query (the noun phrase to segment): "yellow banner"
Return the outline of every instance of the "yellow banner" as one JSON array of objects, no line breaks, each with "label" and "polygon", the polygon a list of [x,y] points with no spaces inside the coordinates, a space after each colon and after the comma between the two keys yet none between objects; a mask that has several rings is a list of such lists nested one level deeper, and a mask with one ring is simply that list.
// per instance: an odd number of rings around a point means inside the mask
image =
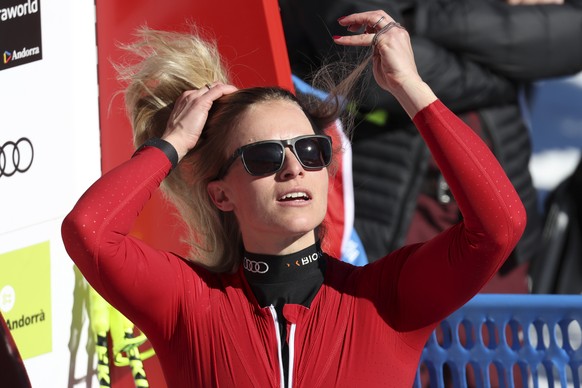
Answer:
[{"label": "yellow banner", "polygon": [[50,276],[50,247],[48,241],[0,255],[0,309],[9,328],[23,359],[29,358],[52,351],[51,287]]}]

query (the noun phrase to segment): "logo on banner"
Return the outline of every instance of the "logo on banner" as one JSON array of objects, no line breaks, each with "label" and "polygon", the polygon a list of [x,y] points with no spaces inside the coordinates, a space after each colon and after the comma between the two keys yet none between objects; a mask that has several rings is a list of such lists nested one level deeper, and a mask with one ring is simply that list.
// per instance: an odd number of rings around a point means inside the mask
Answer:
[{"label": "logo on banner", "polygon": [[15,142],[11,141],[6,142],[0,146],[0,178],[5,177],[9,177],[18,172],[23,173],[27,171],[31,166],[34,158],[34,149],[31,141],[27,138],[24,137]]},{"label": "logo on banner", "polygon": [[12,335],[22,357],[24,359],[51,352],[52,348],[51,288],[50,275],[50,252],[49,241],[38,244],[0,255],[0,306],[0,310]]},{"label": "logo on banner", "polygon": [[2,60],[0,63],[0,70],[2,70],[42,59],[42,45],[41,22],[40,0],[2,0],[0,7],[0,52],[2,52]]}]

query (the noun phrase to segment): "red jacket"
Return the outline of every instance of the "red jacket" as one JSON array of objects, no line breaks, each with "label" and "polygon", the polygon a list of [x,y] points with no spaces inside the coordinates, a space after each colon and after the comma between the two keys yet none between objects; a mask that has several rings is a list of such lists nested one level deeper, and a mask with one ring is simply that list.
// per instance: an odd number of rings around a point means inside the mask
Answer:
[{"label": "red jacket", "polygon": [[[290,387],[404,387],[412,385],[420,354],[427,338],[438,322],[467,301],[493,276],[518,241],[526,222],[523,206],[500,166],[480,139],[438,101],[417,114],[414,120],[444,174],[463,213],[464,221],[425,243],[405,247],[367,266],[355,267],[328,257],[324,283],[309,308],[293,305],[284,306],[284,314],[289,324]],[[231,274],[214,274],[169,252],[158,250],[128,235],[136,216],[170,170],[170,163],[162,152],[155,148],[145,148],[130,160],[103,176],[87,191],[64,221],[62,233],[67,250],[90,284],[146,334],[156,350],[169,387],[281,387],[280,342],[274,308],[260,308],[241,271]]]}]

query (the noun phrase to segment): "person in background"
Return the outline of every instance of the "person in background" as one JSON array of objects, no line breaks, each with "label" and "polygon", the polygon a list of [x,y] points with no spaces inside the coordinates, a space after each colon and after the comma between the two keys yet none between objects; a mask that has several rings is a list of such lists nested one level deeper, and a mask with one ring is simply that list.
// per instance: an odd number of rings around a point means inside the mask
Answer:
[{"label": "person in background", "polygon": [[[418,71],[442,101],[457,114],[488,144],[516,188],[527,211],[528,223],[524,235],[499,273],[486,289],[497,292],[528,292],[527,265],[540,251],[541,220],[536,192],[529,170],[531,151],[530,136],[521,91],[528,83],[536,80],[573,74],[582,70],[582,8],[579,1],[557,1],[445,0],[441,1],[391,0],[322,0],[317,2],[304,0],[279,0],[292,70],[298,78],[309,79],[314,69],[334,58],[341,58],[356,66],[365,51],[352,48],[348,51],[330,43],[326,37],[340,32],[335,19],[346,13],[367,11],[381,7],[407,28],[410,34]],[[406,244],[426,240],[457,223],[461,216],[456,200],[412,122],[392,95],[383,93],[377,85],[362,78],[369,86],[356,107],[360,114],[352,144],[355,209],[355,227],[371,262]]]},{"label": "person in background", "polygon": [[[237,88],[229,83],[215,46],[192,35],[142,29],[141,40],[128,47],[141,59],[135,66],[120,70],[129,83],[125,95],[138,149],[132,158],[104,175],[87,190],[64,220],[61,231],[67,252],[92,286],[145,333],[158,355],[168,387],[217,386],[256,387],[354,387],[407,387],[413,383],[423,345],[440,320],[472,298],[495,274],[518,242],[527,222],[522,202],[498,162],[481,139],[443,104],[418,74],[408,32],[383,10],[344,15],[339,22],[344,32],[332,38],[337,45],[367,47],[371,55],[353,75],[330,91],[330,99],[301,101],[289,91],[276,87]],[[337,118],[359,72],[371,62],[375,82],[386,93],[390,93],[414,122],[456,197],[464,219],[430,240],[405,247],[361,268],[331,257],[322,250],[329,176],[335,148],[324,129]],[[187,258],[154,247],[128,234],[134,221],[160,183],[191,229],[191,252]]]}]

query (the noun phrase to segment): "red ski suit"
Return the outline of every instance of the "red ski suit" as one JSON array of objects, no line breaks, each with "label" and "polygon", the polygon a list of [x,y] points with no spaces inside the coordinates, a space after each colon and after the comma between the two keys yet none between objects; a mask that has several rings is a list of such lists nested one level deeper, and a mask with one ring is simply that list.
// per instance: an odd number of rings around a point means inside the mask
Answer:
[{"label": "red ski suit", "polygon": [[[414,120],[444,174],[463,213],[464,221],[425,243],[404,247],[367,266],[355,267],[328,256],[324,283],[309,308],[297,305],[284,306],[289,346],[289,387],[411,387],[423,345],[438,322],[470,299],[495,273],[513,249],[525,227],[525,211],[515,191],[490,151],[472,131],[440,102],[436,101],[418,113]],[[281,387],[283,374],[275,309],[258,305],[241,270],[233,274],[212,273],[169,252],[157,250],[128,234],[137,215],[171,169],[170,162],[160,150],[147,146],[131,159],[102,177],[85,193],[63,223],[63,238],[68,252],[91,285],[145,333],[157,352],[168,387]]]}]

